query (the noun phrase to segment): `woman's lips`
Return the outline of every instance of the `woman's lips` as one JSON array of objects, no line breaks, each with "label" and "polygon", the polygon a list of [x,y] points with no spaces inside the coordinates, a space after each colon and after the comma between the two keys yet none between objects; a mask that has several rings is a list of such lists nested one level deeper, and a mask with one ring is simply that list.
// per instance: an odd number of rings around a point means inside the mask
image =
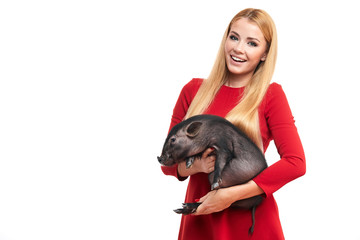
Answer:
[{"label": "woman's lips", "polygon": [[240,58],[235,56],[231,55],[232,60],[234,60],[236,62],[246,62],[246,60]]}]

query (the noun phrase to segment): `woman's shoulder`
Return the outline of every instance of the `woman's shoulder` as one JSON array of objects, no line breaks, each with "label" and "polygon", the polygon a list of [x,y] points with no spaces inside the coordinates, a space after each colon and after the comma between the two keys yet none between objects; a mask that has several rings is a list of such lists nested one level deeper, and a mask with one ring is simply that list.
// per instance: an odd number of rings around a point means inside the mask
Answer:
[{"label": "woman's shoulder", "polygon": [[201,85],[203,81],[203,79],[201,78],[193,78],[192,80],[187,83],[184,87],[184,88],[193,89],[195,88],[197,91],[198,89]]},{"label": "woman's shoulder", "polygon": [[194,97],[199,89],[203,81],[203,79],[199,78],[193,78],[193,79],[183,86],[182,90],[182,94],[188,95]]},{"label": "woman's shoulder", "polygon": [[281,98],[286,95],[285,94],[281,85],[275,82],[274,82],[269,85],[267,92],[265,96],[266,100],[267,101],[279,98],[279,97]]},{"label": "woman's shoulder", "polygon": [[268,92],[269,93],[277,93],[283,91],[282,88],[282,87],[279,83],[273,82],[269,85]]},{"label": "woman's shoulder", "polygon": [[280,84],[273,82],[275,83],[271,83],[266,94],[264,101],[265,112],[272,112],[276,110],[277,109],[285,109],[289,108],[288,103],[288,101],[285,93],[281,85]]}]

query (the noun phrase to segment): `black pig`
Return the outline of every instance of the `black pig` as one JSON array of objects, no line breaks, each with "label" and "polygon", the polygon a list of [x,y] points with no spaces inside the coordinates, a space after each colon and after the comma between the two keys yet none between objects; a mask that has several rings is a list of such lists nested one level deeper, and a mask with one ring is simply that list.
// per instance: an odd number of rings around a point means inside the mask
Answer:
[{"label": "black pig", "polygon": [[[261,150],[241,131],[231,123],[224,118],[212,115],[197,115],[186,120],[178,124],[172,128],[167,137],[163,147],[162,153],[158,160],[163,166],[171,166],[186,160],[186,167],[189,168],[196,157],[201,155],[206,149],[211,147],[215,149],[216,158],[214,171],[209,174],[209,180],[212,190],[228,187],[245,183],[252,179],[267,167],[267,163]],[[255,207],[260,204],[262,200],[261,195],[235,202],[230,206],[252,210],[253,225],[248,232],[253,233],[255,221]],[[178,213],[187,214],[194,213],[201,203],[184,203],[182,209],[173,210]]]}]

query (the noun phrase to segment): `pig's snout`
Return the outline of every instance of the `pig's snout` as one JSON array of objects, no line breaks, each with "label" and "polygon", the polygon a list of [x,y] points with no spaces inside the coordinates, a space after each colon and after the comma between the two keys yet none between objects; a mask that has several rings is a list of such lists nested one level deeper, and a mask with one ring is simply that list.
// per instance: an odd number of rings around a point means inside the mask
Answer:
[{"label": "pig's snout", "polygon": [[162,164],[163,160],[164,162],[164,157],[163,156],[159,157],[159,155],[157,158],[160,164]]},{"label": "pig's snout", "polygon": [[170,166],[174,164],[174,162],[170,154],[169,156],[165,154],[166,155],[162,155],[159,157],[157,157],[158,160],[161,165],[166,166]]},{"label": "pig's snout", "polygon": [[159,156],[161,157],[157,157],[158,160],[161,165],[167,165],[169,161],[169,158],[163,155]]}]

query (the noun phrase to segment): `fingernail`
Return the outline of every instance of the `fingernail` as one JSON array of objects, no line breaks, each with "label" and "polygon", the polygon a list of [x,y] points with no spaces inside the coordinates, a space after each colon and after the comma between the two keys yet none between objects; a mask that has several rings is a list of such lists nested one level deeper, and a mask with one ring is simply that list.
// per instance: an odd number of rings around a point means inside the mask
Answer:
[{"label": "fingernail", "polygon": [[199,199],[195,199],[195,202],[199,202],[201,200]]}]

